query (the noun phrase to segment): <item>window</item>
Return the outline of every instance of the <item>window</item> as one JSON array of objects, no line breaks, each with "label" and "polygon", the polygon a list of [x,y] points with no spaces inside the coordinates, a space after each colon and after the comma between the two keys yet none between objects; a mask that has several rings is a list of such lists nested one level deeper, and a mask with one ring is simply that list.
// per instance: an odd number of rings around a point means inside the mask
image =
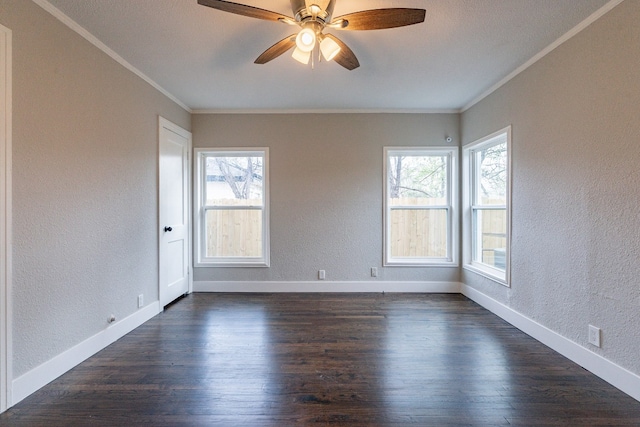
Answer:
[{"label": "window", "polygon": [[421,147],[417,148],[385,148],[385,200],[384,265],[390,266],[397,265],[411,266],[430,265],[455,265],[455,239],[457,227],[455,203],[456,198],[455,171],[457,160],[457,148]]},{"label": "window", "polygon": [[504,284],[508,284],[510,251],[510,153],[511,129],[509,127],[464,147],[464,166],[463,197],[465,205],[464,234],[464,251],[465,255],[464,266],[468,268]]},{"label": "window", "polygon": [[268,149],[264,148],[250,149],[196,149],[197,162],[196,207],[196,238],[197,264],[201,266],[242,267],[260,267],[269,266]]}]

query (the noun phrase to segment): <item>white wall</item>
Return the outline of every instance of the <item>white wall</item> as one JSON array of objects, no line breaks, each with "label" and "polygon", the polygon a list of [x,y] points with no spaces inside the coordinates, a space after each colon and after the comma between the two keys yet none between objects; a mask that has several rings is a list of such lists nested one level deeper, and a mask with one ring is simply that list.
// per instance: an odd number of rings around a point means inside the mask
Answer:
[{"label": "white wall", "polygon": [[147,305],[158,299],[157,224],[157,144],[158,114],[186,128],[191,125],[188,113],[110,58],[30,0],[3,0],[0,4],[0,23],[13,31],[13,374],[17,378],[107,328],[107,318],[111,313],[121,320],[137,311],[137,294],[144,294]]},{"label": "white wall", "polygon": [[194,147],[269,147],[271,202],[271,268],[196,268],[193,276],[195,281],[315,281],[319,269],[326,270],[326,281],[370,281],[370,267],[378,267],[378,281],[419,281],[458,282],[459,272],[457,268],[432,268],[382,267],[382,222],[383,146],[444,145],[447,134],[458,142],[459,114],[322,114],[204,115],[195,114],[192,119]]},{"label": "white wall", "polygon": [[[462,282],[586,348],[635,373],[640,374],[640,123],[638,117],[640,101],[640,24],[640,1],[626,1],[461,116],[463,143],[469,143],[509,124],[513,125],[513,153],[512,287],[508,289],[468,271],[462,271]],[[602,328],[603,345],[600,350],[588,344],[588,323]]]}]

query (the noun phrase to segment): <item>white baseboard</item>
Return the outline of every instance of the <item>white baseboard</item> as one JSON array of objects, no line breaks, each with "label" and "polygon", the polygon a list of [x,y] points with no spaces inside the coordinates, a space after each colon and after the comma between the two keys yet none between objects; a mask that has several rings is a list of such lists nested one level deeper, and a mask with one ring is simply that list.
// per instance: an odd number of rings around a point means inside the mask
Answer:
[{"label": "white baseboard", "polygon": [[460,293],[460,283],[456,282],[399,281],[278,281],[196,281],[192,284],[194,292],[216,292],[279,293],[296,292],[305,293],[309,292],[318,293],[380,293],[384,292],[389,293]]},{"label": "white baseboard", "polygon": [[256,293],[261,292],[274,293],[297,292],[340,292],[344,293],[365,292],[384,292],[389,293],[400,292],[423,293],[460,293],[460,283],[456,282],[394,282],[372,281],[361,282],[351,281],[340,282],[324,280],[306,282],[302,281],[292,282],[245,282],[237,281],[225,282],[211,281],[193,282],[193,292],[251,292]]},{"label": "white baseboard", "polygon": [[12,401],[9,406],[14,405],[98,352],[155,316],[162,311],[159,302],[154,302],[118,322],[114,323],[107,328],[19,377],[12,382]]},{"label": "white baseboard", "polygon": [[512,325],[606,381],[635,399],[640,401],[640,376],[614,363],[553,331],[505,305],[469,286],[461,284],[460,288],[462,294],[503,319]]}]

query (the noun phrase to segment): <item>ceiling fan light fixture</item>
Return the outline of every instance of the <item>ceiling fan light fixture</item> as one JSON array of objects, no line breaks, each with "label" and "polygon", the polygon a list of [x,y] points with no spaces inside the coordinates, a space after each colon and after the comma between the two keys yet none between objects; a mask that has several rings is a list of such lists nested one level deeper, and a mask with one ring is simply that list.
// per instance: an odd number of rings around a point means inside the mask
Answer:
[{"label": "ceiling fan light fixture", "polygon": [[303,52],[311,52],[315,47],[317,38],[316,33],[313,29],[307,27],[302,29],[298,34],[296,38],[296,45],[299,50]]},{"label": "ceiling fan light fixture", "polygon": [[330,61],[335,58],[336,55],[341,52],[341,48],[332,38],[326,37],[320,42],[320,49],[322,54],[326,61]]},{"label": "ceiling fan light fixture", "polygon": [[293,51],[292,58],[301,63],[306,65],[308,64],[311,57],[311,51],[306,51],[300,50],[297,46],[296,49]]},{"label": "ceiling fan light fixture", "polygon": [[356,56],[346,44],[331,34],[324,35],[323,31],[328,28],[353,31],[389,29],[424,23],[427,10],[414,8],[386,8],[366,10],[349,13],[333,20],[333,13],[336,0],[290,0],[293,17],[257,7],[225,0],[197,0],[198,4],[222,11],[263,20],[279,22],[302,27],[299,31],[286,37],[265,50],[254,62],[258,64],[264,64],[295,48],[292,57],[305,65],[317,57],[320,61],[323,57],[328,61],[334,60],[337,64],[351,71],[360,66]]}]

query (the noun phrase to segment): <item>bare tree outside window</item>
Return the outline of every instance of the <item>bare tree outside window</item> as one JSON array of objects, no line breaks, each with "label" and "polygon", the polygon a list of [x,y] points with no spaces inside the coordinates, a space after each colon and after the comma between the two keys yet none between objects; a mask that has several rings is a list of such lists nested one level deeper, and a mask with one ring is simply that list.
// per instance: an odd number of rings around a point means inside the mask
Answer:
[{"label": "bare tree outside window", "polygon": [[391,199],[411,198],[424,199],[441,199],[446,197],[446,169],[447,161],[446,157],[440,156],[389,156],[389,193]]},{"label": "bare tree outside window", "polygon": [[224,157],[209,157],[207,160],[207,182],[213,182],[226,183],[225,187],[216,186],[211,188],[208,192],[208,199],[216,200],[233,198],[239,200],[262,199],[263,167],[263,157]]},{"label": "bare tree outside window", "polygon": [[478,200],[479,204],[504,204],[506,199],[507,181],[507,177],[506,152],[507,148],[506,143],[490,146],[483,150],[478,152],[480,167],[479,166],[480,173],[479,188],[480,192]]}]

